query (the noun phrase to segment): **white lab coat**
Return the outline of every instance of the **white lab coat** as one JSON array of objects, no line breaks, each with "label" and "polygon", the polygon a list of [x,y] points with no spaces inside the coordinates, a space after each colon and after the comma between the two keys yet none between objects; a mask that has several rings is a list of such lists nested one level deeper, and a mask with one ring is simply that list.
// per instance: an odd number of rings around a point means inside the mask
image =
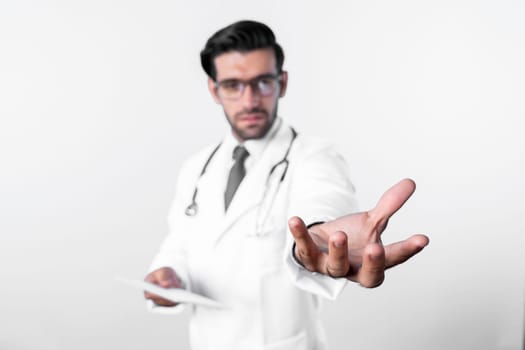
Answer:
[{"label": "white lab coat", "polygon": [[[184,165],[179,176],[175,199],[169,215],[170,231],[149,271],[165,266],[171,266],[183,280],[187,289],[218,301],[229,308],[222,310],[193,306],[190,324],[190,340],[192,349],[265,350],[292,349],[296,350],[325,349],[325,340],[319,317],[319,296],[335,298],[347,281],[309,272],[294,262],[291,253],[293,239],[287,228],[287,219],[294,215],[300,216],[307,224],[335,218],[356,210],[353,187],[349,180],[346,164],[339,154],[324,142],[307,140],[300,133],[293,143],[288,157],[289,167],[284,181],[278,184],[285,167],[282,163],[269,178],[270,169],[284,158],[292,137],[292,129],[279,119],[269,133],[269,142],[256,163],[252,165],[239,187],[226,214],[224,210],[224,192],[228,174],[225,165],[230,163],[232,146],[223,143],[210,162],[204,175],[198,179],[203,166],[215,146],[211,146],[189,159]],[[185,216],[185,210],[190,203],[196,185],[198,212],[195,216]]]}]

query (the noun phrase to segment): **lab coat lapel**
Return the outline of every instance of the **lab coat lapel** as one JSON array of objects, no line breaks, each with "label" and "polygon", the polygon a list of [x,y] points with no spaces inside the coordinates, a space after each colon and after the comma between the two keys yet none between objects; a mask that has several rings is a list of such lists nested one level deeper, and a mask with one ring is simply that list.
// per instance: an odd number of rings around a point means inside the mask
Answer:
[{"label": "lab coat lapel", "polygon": [[[220,239],[241,217],[257,207],[261,202],[263,198],[269,174],[272,167],[282,160],[289,146],[292,135],[291,129],[283,123],[274,137],[270,141],[259,160],[248,172],[239,186],[235,195],[225,216],[222,226],[218,231],[215,243],[217,243]],[[248,227],[247,232],[255,229],[256,222],[253,222],[253,227]]]}]

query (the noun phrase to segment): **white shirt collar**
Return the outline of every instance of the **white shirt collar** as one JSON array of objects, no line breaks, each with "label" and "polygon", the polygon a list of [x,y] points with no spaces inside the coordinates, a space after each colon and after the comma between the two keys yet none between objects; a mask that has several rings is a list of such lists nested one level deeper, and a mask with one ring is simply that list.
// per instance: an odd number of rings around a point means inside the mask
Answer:
[{"label": "white shirt collar", "polygon": [[[246,148],[250,155],[246,159],[245,166],[247,170],[260,158],[269,142],[275,135],[278,131],[283,123],[281,117],[276,117],[276,119],[272,125],[272,126],[265,136],[259,139],[245,140],[242,145]],[[237,145],[241,144],[234,136],[230,130],[227,134],[223,142],[223,145],[227,154],[233,154],[233,150]]]}]

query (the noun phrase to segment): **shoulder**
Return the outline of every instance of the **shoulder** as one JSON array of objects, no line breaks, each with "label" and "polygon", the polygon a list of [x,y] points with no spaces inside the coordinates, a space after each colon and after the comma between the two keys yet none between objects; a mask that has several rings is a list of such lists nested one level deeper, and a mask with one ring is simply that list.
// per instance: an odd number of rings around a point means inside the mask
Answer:
[{"label": "shoulder", "polygon": [[308,179],[314,179],[323,181],[334,184],[340,182],[342,186],[353,189],[350,179],[350,169],[346,160],[336,145],[325,139],[309,137],[298,134],[295,147],[290,154],[290,165],[292,176],[293,177],[302,181]]},{"label": "shoulder", "polygon": [[183,182],[192,179],[196,179],[200,174],[204,168],[206,164],[210,161],[217,148],[221,145],[218,141],[217,143],[208,145],[187,158],[183,163],[179,175],[179,181]]},{"label": "shoulder", "polygon": [[296,130],[294,127],[283,120],[282,126],[280,129],[277,139],[284,144],[289,143],[290,135],[294,134],[295,136],[293,143],[290,149],[290,157],[301,159],[304,158],[314,157],[318,155],[325,155],[330,154],[334,155],[339,153],[333,143],[323,138],[310,136]]},{"label": "shoulder", "polygon": [[302,134],[298,134],[295,144],[291,152],[291,156],[293,156],[299,164],[305,161],[312,160],[320,160],[324,159],[329,160],[338,159],[344,162],[343,156],[338,148],[331,142],[325,139],[314,137],[310,137]]},{"label": "shoulder", "polygon": [[184,161],[183,166],[184,167],[191,167],[195,165],[204,165],[209,158],[211,157],[215,150],[219,147],[221,143],[217,142],[218,143],[210,144],[191,155]]}]

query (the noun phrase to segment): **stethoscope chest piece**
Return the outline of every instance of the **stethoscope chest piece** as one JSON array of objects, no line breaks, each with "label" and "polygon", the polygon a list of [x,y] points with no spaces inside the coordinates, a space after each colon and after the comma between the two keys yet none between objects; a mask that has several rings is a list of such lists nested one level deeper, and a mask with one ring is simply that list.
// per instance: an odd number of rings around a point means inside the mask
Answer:
[{"label": "stethoscope chest piece", "polygon": [[185,215],[188,216],[192,217],[196,215],[198,211],[198,207],[196,202],[192,202],[185,210]]}]

